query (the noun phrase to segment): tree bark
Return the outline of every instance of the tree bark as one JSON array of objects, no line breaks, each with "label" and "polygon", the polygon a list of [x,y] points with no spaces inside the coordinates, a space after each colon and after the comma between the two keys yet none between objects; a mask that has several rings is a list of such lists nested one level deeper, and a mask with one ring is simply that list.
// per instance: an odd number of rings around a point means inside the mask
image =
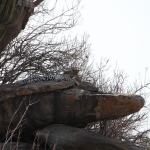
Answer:
[{"label": "tree bark", "polygon": [[[24,9],[21,16],[20,17],[20,18],[15,25],[13,25],[9,27],[3,27],[0,31],[0,33],[1,37],[4,33],[4,35],[0,41],[0,54],[12,40],[17,37],[20,32],[21,32],[22,28],[23,22],[25,23],[24,19],[27,18],[31,17],[27,14],[27,13],[25,9],[23,8]],[[14,13],[10,22],[10,24],[14,22],[19,16],[21,12],[21,7],[17,7],[14,12]],[[29,20],[26,20],[26,24],[27,22]]]},{"label": "tree bark", "polygon": [[[35,0],[37,1],[33,2],[32,7],[26,7],[26,5],[23,9],[22,15],[21,12],[22,8],[23,7],[16,7],[16,8],[9,23],[10,24],[10,27],[6,27],[8,26],[8,24],[4,27],[1,29],[0,30],[0,38],[1,36],[0,43],[0,53],[4,50],[11,41],[18,36],[18,35],[25,27],[29,19],[29,18],[33,12],[34,11],[34,7],[38,6],[43,0]],[[13,25],[11,25],[18,17],[19,17],[19,20]],[[3,34],[4,32],[4,36],[2,36]],[[21,14],[21,17],[20,15]]]}]

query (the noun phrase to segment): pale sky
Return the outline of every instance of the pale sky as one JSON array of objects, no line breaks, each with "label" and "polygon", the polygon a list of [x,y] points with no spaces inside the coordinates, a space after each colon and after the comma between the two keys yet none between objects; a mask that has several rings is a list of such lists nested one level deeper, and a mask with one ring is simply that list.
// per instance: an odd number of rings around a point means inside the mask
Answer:
[{"label": "pale sky", "polygon": [[[85,33],[89,34],[89,41],[91,44],[91,51],[94,56],[96,61],[99,62],[102,57],[110,59],[110,64],[112,65],[112,69],[114,69],[117,61],[119,69],[124,71],[129,76],[128,80],[131,84],[137,79],[139,79],[139,73],[142,81],[144,81],[145,73],[145,69],[148,68],[147,77],[150,82],[150,21],[150,0],[81,0],[81,5],[83,6],[81,10],[81,16],[82,20],[79,24],[75,29],[71,30],[71,35],[81,35]],[[57,10],[61,10],[62,5],[69,4],[69,1],[72,5],[72,1],[68,0],[60,0],[60,5]],[[149,120],[148,123],[145,128],[149,128],[150,124]],[[50,2],[49,0],[46,2]]]},{"label": "pale sky", "polygon": [[[148,68],[147,75],[147,81],[150,81],[150,0],[91,0],[82,0],[82,5],[84,5],[81,11],[82,21],[80,27],[82,31],[84,31],[90,35],[90,39],[89,40],[91,44],[91,49],[92,53],[96,59],[96,61],[99,61],[101,57],[106,57],[110,59],[110,63],[114,69],[117,61],[119,69],[123,70],[127,73],[128,77],[128,81],[132,84],[140,76],[142,81],[144,81],[145,73],[146,68]],[[149,122],[144,128],[149,128],[150,120],[146,120]],[[149,92],[149,89],[146,91]]]},{"label": "pale sky", "polygon": [[82,22],[79,26],[83,32],[87,32],[90,36],[90,40],[92,53],[95,57],[98,62],[101,57],[106,57],[110,59],[110,64],[115,65],[116,61],[120,69],[125,71],[129,76],[130,80],[138,79],[140,73],[141,77],[144,78],[145,68],[148,68],[148,76],[150,76],[150,17],[150,0],[94,0],[90,1],[86,0],[82,0],[83,9],[81,10]]}]

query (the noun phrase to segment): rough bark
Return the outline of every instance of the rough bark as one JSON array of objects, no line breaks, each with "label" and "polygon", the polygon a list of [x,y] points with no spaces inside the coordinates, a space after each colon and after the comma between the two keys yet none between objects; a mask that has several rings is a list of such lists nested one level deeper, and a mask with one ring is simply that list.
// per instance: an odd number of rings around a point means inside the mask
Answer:
[{"label": "rough bark", "polygon": [[101,135],[86,131],[87,130],[72,127],[61,125],[52,125],[54,126],[50,126],[43,129],[38,132],[37,135],[44,143],[46,143],[57,150],[63,149],[66,150],[141,150],[143,149],[132,145],[128,143],[125,143],[121,141],[106,137],[105,137]]},{"label": "rough bark", "polygon": [[[16,7],[16,8],[9,23],[9,28],[8,25],[7,25],[1,29],[0,30],[0,37],[3,39],[0,39],[0,54],[12,40],[17,37],[20,32],[24,29],[27,23],[29,18],[33,12],[34,11],[34,7],[35,7],[39,5],[43,0],[37,0],[31,5],[34,6],[30,8],[28,7],[24,7],[23,10],[22,15],[21,13],[22,10],[22,8],[20,7]],[[3,37],[1,37],[4,32],[5,31],[6,31]],[[15,21],[17,20],[17,23],[14,24],[14,20]],[[20,19],[17,19],[18,17]],[[20,13],[21,15],[21,16],[20,17]],[[14,25],[11,25],[12,24]]]},{"label": "rough bark", "polygon": [[[17,23],[7,28],[7,27],[2,28],[0,31],[0,35],[2,35],[5,30],[6,30],[6,31],[3,37],[0,42],[0,53],[4,50],[9,43],[15,38],[16,38],[21,31],[21,30],[25,28],[25,26],[28,21],[28,18],[32,15],[28,13],[27,13],[26,9],[24,9],[20,18],[17,22]],[[21,7],[17,7],[15,10],[12,18],[10,24],[14,22],[19,16],[21,12]]]}]

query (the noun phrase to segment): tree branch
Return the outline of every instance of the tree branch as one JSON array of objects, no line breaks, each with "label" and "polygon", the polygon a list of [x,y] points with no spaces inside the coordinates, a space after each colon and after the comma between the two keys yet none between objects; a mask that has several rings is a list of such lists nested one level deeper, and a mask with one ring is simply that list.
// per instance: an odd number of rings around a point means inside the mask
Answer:
[{"label": "tree branch", "polygon": [[34,7],[37,7],[40,3],[44,1],[45,0],[36,0],[34,3]]}]

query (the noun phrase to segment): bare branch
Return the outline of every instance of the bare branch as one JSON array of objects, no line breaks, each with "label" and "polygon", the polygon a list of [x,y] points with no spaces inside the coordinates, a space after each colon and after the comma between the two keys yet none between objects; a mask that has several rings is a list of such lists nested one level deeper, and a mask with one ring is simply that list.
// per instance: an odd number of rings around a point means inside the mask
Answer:
[{"label": "bare branch", "polygon": [[41,5],[39,4],[45,0],[36,0],[34,3],[34,7],[37,7],[39,5]]}]

